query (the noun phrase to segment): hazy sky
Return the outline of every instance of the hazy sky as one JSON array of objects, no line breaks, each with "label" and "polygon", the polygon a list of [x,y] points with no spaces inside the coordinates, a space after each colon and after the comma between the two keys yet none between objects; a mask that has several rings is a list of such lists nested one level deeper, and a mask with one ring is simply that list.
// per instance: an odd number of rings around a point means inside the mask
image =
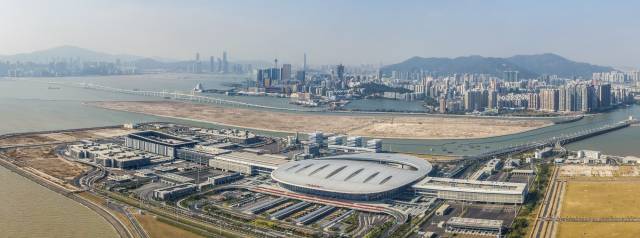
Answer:
[{"label": "hazy sky", "polygon": [[412,56],[449,57],[472,55],[494,56],[554,52],[575,60],[614,66],[640,66],[640,1],[517,1],[374,1],[320,0],[242,1],[184,1],[54,0],[0,0],[0,54],[14,54],[64,45],[72,45],[110,53],[122,53],[183,59],[192,58],[197,51],[205,58],[212,54],[219,55],[225,48],[233,59],[255,59],[270,60],[277,56],[281,62],[300,63],[304,52],[308,54],[310,63],[344,63],[348,64],[371,63],[394,63]]}]

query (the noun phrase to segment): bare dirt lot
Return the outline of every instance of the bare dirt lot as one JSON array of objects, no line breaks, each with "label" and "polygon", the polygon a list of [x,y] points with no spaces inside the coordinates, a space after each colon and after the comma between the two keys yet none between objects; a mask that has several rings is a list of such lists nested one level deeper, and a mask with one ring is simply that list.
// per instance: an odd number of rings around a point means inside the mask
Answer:
[{"label": "bare dirt lot", "polygon": [[29,144],[46,143],[51,142],[55,142],[55,139],[53,139],[49,137],[41,135],[24,135],[26,136],[21,136],[2,139],[0,139],[0,146],[3,145],[10,145]]},{"label": "bare dirt lot", "polygon": [[234,108],[179,102],[168,102],[94,102],[89,104],[95,106],[115,110],[134,112],[160,116],[188,119],[209,122],[224,125],[272,131],[287,132],[309,132],[318,131],[383,138],[438,139],[482,138],[512,134],[539,128],[553,124],[546,120],[516,120],[488,118],[462,118],[417,116],[364,115],[334,114],[313,114],[278,112]]},{"label": "bare dirt lot", "polygon": [[68,142],[86,139],[97,139],[125,135],[132,132],[131,130],[122,128],[114,128],[112,129],[97,129],[67,132],[51,133],[33,134],[19,135],[6,138],[0,139],[0,146],[15,145],[26,145],[61,142]]},{"label": "bare dirt lot", "polygon": [[77,176],[83,173],[89,169],[87,166],[77,163],[70,162],[58,157],[54,152],[54,146],[39,146],[37,147],[27,147],[7,150],[2,152],[5,156],[14,159],[13,163],[24,168],[31,168],[52,177],[56,179],[58,183],[65,183],[70,181]]},{"label": "bare dirt lot", "polygon": [[633,165],[614,166],[612,165],[564,165],[560,167],[560,176],[569,177],[619,177],[640,176],[640,170],[639,166]]}]

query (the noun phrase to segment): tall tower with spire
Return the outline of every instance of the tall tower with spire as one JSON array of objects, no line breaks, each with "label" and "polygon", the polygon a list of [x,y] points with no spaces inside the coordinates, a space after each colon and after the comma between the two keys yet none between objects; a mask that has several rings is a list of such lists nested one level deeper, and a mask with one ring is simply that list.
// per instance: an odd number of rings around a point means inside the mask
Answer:
[{"label": "tall tower with spire", "polygon": [[303,64],[303,71],[305,71],[306,73],[307,67],[307,57],[306,53],[304,53]]}]

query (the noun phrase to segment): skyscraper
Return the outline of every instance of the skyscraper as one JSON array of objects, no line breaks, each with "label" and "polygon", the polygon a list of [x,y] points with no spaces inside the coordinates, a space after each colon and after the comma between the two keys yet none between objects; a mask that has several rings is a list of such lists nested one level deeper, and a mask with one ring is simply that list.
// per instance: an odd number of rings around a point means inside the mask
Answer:
[{"label": "skyscraper", "polygon": [[281,80],[287,80],[291,79],[292,69],[292,68],[291,64],[284,64],[282,65],[281,74]]},{"label": "skyscraper", "polygon": [[345,69],[344,65],[340,64],[339,64],[336,69],[336,72],[338,80],[344,80],[344,73]]},{"label": "skyscraper", "polygon": [[202,65],[200,59],[200,54],[198,53],[196,53],[195,60],[192,66],[192,72],[195,73],[201,73],[202,71]]},{"label": "skyscraper", "polygon": [[303,68],[302,70],[306,72],[307,68],[307,57],[306,53],[304,53],[303,64]]},{"label": "skyscraper", "polygon": [[601,109],[605,109],[611,106],[611,84],[599,84],[597,90],[598,104],[598,108]]},{"label": "skyscraper", "polygon": [[210,68],[209,68],[211,73],[214,73],[216,71],[215,68],[215,59],[212,55],[210,58]]},{"label": "skyscraper", "polygon": [[229,72],[228,69],[229,71],[228,65],[227,52],[225,51],[223,51],[222,62],[222,73],[226,73],[225,74]]}]

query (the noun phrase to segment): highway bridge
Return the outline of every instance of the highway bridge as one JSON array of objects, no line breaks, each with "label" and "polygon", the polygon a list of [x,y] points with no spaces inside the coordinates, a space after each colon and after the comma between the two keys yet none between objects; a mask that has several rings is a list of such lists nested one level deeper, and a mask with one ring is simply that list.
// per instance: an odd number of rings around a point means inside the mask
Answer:
[{"label": "highway bridge", "polygon": [[520,153],[526,151],[557,145],[563,145],[595,136],[603,134],[620,129],[628,127],[633,124],[637,123],[638,121],[631,119],[613,123],[607,124],[599,127],[582,130],[573,133],[565,134],[523,144],[519,144],[514,146],[510,146],[496,150],[476,155],[463,157],[463,159],[486,159],[501,156]]},{"label": "highway bridge", "polygon": [[159,97],[169,99],[183,101],[189,101],[201,103],[223,104],[232,106],[257,108],[290,111],[301,111],[300,109],[292,108],[276,107],[254,104],[230,100],[194,94],[177,92],[158,91],[138,90],[133,90],[116,88],[94,84],[83,83],[85,84],[75,84],[71,85],[67,84],[64,85],[79,87],[96,90],[143,96]]}]

